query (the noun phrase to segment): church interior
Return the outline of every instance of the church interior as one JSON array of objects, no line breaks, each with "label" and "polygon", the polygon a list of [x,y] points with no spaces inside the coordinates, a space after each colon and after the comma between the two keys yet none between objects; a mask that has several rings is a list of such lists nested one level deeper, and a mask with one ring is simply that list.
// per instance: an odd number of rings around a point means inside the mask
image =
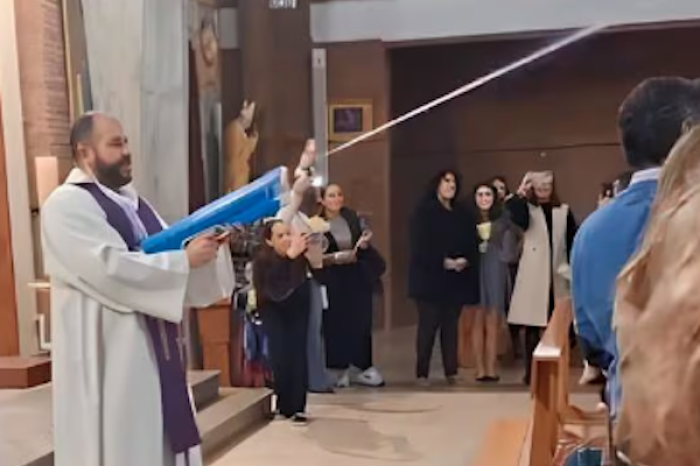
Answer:
[{"label": "church interior", "polygon": [[[570,300],[558,303],[534,353],[531,385],[522,384],[522,366],[513,353],[504,323],[499,340],[500,383],[485,385],[474,381],[474,356],[470,347],[468,309],[462,316],[459,352],[461,383],[423,388],[414,385],[414,344],[418,315],[409,291],[411,214],[431,176],[444,168],[460,172],[466,197],[474,186],[498,175],[506,178],[513,192],[528,171],[551,170],[556,174],[558,194],[580,223],[595,210],[601,185],[626,170],[616,123],[619,104],[638,82],[656,75],[698,77],[700,66],[685,53],[700,37],[700,6],[678,0],[657,9],[632,2],[625,7],[567,1],[383,0],[1,0],[0,11],[0,466],[53,466],[51,285],[43,266],[40,216],[45,199],[63,182],[73,166],[69,137],[72,121],[88,110],[104,111],[121,119],[133,152],[134,183],[168,223],[176,221],[279,166],[293,167],[307,139],[314,138],[319,155],[314,171],[321,179],[342,186],[346,200],[371,226],[373,244],[386,262],[386,271],[373,296],[374,365],[382,371],[385,386],[338,388],[333,394],[310,394],[311,423],[297,430],[273,420],[273,393],[262,374],[246,364],[246,325],[230,299],[190,312],[180,328],[205,463],[212,466],[289,464],[311,466],[329,464],[483,466],[545,466],[561,464],[565,442],[583,438],[598,443],[608,429],[597,386],[578,384],[583,367],[580,349],[571,345],[572,310]],[[327,157],[329,151],[550,44],[575,30],[598,23],[606,28]],[[436,348],[431,371],[439,379],[443,366]]]}]

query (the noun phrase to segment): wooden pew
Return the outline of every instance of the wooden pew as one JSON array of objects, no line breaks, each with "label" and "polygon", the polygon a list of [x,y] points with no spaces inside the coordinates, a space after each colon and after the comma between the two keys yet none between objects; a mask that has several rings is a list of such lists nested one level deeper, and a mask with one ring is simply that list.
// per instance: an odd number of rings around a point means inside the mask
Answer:
[{"label": "wooden pew", "polygon": [[570,365],[571,364],[569,330],[573,321],[573,312],[570,298],[557,303],[551,320],[533,356],[531,392],[532,397],[531,438],[529,466],[552,466],[558,443],[566,426],[568,431],[586,434],[592,429],[604,430],[607,423],[606,413],[587,412],[571,405],[569,399]]},{"label": "wooden pew", "polygon": [[569,363],[570,359],[568,335],[570,326],[573,321],[573,316],[570,301],[566,300],[558,303],[547,328],[533,356],[531,392],[533,401],[532,408],[532,417],[533,427],[530,466],[548,466],[552,463],[559,435],[559,413],[568,403]]},{"label": "wooden pew", "polygon": [[592,429],[604,429],[607,423],[604,413],[586,412],[570,404],[569,393],[571,355],[570,350],[569,330],[573,320],[573,312],[570,300],[566,299],[557,303],[553,315],[533,356],[532,379],[531,387],[532,407],[530,419],[501,419],[490,425],[480,450],[471,466],[552,466],[558,444],[564,433],[586,434]]}]

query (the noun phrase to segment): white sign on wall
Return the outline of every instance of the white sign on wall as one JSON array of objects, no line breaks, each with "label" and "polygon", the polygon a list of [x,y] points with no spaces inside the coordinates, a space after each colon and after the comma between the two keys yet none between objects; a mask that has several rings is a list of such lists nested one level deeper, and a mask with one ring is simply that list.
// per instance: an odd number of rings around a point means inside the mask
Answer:
[{"label": "white sign on wall", "polygon": [[269,8],[274,9],[295,9],[297,6],[297,0],[269,0]]}]

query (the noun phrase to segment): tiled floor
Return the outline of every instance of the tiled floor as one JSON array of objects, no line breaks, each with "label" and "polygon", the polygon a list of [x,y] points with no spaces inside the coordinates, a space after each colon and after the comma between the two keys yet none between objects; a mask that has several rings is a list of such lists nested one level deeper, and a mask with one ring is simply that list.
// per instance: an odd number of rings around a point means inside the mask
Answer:
[{"label": "tiled floor", "polygon": [[[378,335],[375,341],[375,361],[387,380],[387,387],[373,390],[354,388],[331,395],[311,396],[309,411],[314,420],[307,427],[299,428],[282,421],[273,423],[254,433],[229,451],[223,453],[211,463],[215,466],[272,466],[284,460],[285,466],[333,466],[356,465],[379,466],[400,463],[425,466],[468,466],[489,423],[501,417],[527,417],[529,410],[529,398],[525,387],[520,382],[522,367],[501,368],[501,384],[486,387],[476,384],[470,371],[463,371],[464,382],[457,387],[446,387],[442,381],[440,358],[436,351],[433,367],[435,386],[427,390],[417,390],[413,384],[414,353],[413,348],[414,329],[409,328]],[[0,391],[0,415],[11,415],[22,420],[13,425],[0,425],[0,434],[6,442],[13,445],[12,451],[0,451],[0,464],[10,464],[24,454],[26,442],[30,440],[35,448],[38,442],[50,446],[50,425],[44,418],[50,414],[49,397],[40,395],[49,387],[40,387],[27,392],[14,403],[15,391]],[[588,393],[574,397],[579,403],[591,406],[596,402],[596,395]]]},{"label": "tiled floor", "polygon": [[46,454],[52,450],[51,401],[49,384],[23,391],[5,390],[0,390],[0,421],[12,420],[9,422],[0,422],[0,465],[28,464],[33,460]]},{"label": "tiled floor", "polygon": [[[415,327],[401,328],[388,333],[380,333],[376,335],[374,356],[375,362],[380,369],[390,385],[413,385],[414,377],[415,352],[414,347]],[[509,368],[501,371],[504,385],[523,385],[517,381],[522,378],[522,372],[515,368]],[[436,342],[431,373],[432,378],[439,380],[443,378],[442,365],[438,342]],[[466,385],[473,385],[473,374],[467,370],[462,374]]]},{"label": "tiled floor", "polygon": [[281,464],[288,466],[311,466],[390,465],[398,463],[421,465],[466,466],[479,445],[487,422],[500,417],[527,416],[527,395],[520,393],[487,393],[483,394],[465,393],[423,393],[395,392],[387,390],[381,393],[364,394],[360,393],[339,394],[314,398],[310,410],[314,420],[306,427],[295,427],[284,421],[276,421],[241,443],[213,464],[217,466],[241,465],[262,466]]},{"label": "tiled floor", "polygon": [[[441,384],[441,363],[436,354],[433,370],[436,381],[435,387],[428,390],[416,390],[412,383],[414,353],[412,349],[413,329],[405,329],[386,335],[377,335],[375,359],[387,379],[387,387],[375,390],[352,389],[329,395],[311,397],[309,411],[313,420],[307,427],[295,427],[284,421],[276,421],[265,427],[213,461],[213,466],[270,466],[283,463],[287,466],[345,466],[356,465],[379,466],[400,464],[430,466],[468,466],[478,447],[489,423],[503,417],[527,417],[529,413],[529,395],[520,382],[522,368],[502,368],[503,383],[495,386],[482,387],[473,382],[470,371],[463,372],[464,383],[455,388],[448,388]],[[574,396],[574,402],[591,407],[597,401],[594,393]]]}]

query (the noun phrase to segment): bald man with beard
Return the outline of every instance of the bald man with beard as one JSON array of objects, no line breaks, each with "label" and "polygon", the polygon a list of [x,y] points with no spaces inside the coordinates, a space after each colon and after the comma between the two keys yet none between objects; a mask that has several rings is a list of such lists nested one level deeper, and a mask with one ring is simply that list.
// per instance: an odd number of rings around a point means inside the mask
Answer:
[{"label": "bald man with beard", "polygon": [[202,466],[199,436],[178,340],[178,325],[183,321],[187,307],[204,307],[232,294],[234,283],[230,254],[214,234],[205,234],[195,238],[182,250],[147,255],[140,250],[140,240],[162,230],[166,225],[147,201],[139,197],[132,185],[131,155],[127,138],[119,121],[107,115],[92,113],[79,117],[70,133],[75,166],[64,184],[53,192],[42,207],[42,237],[45,267],[51,281],[54,436],[55,466]]}]

